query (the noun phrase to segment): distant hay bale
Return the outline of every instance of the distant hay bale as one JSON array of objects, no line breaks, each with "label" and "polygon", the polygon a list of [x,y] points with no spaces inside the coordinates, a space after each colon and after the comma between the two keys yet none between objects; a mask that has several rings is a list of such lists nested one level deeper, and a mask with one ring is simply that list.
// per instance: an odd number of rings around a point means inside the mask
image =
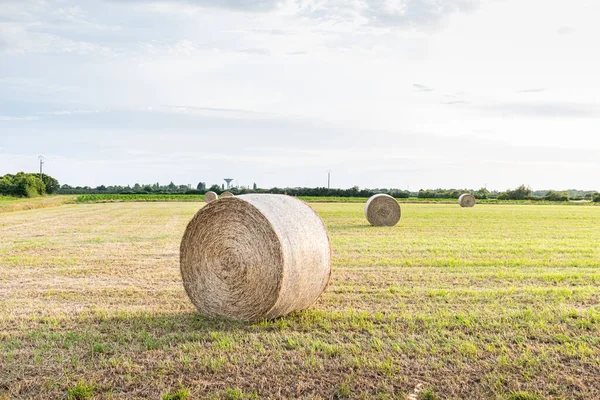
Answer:
[{"label": "distant hay bale", "polygon": [[210,192],[205,193],[204,197],[204,201],[207,203],[209,203],[218,199],[218,195],[214,192],[212,191],[208,191]]},{"label": "distant hay bale", "polygon": [[463,207],[472,207],[475,205],[476,201],[475,197],[473,195],[469,193],[465,193],[460,196],[458,201],[460,206]]},{"label": "distant hay bale", "polygon": [[364,212],[365,216],[371,225],[376,226],[393,226],[397,224],[401,217],[401,209],[396,199],[389,195],[385,194],[376,194],[370,198],[365,205]]},{"label": "distant hay bale", "polygon": [[229,197],[233,197],[234,196],[231,192],[227,191],[226,191],[221,194],[221,198]]},{"label": "distant hay bale", "polygon": [[294,197],[270,194],[250,194],[226,198],[209,204],[197,212],[187,227],[181,243],[180,254],[180,266],[185,290],[200,314],[211,317],[219,317],[247,321],[276,318],[297,310],[305,309],[315,302],[325,289],[329,280],[331,271],[331,251],[329,239],[323,221],[308,205]]}]

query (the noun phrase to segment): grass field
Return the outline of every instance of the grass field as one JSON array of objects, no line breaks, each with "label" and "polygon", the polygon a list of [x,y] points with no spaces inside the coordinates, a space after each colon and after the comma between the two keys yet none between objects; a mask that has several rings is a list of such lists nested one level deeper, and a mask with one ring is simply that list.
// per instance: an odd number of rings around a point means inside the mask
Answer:
[{"label": "grass field", "polygon": [[170,194],[86,194],[77,196],[77,202],[82,203],[93,203],[116,202],[142,202],[146,201],[151,202],[178,201],[194,201],[196,202],[203,201],[204,197],[203,195]]},{"label": "grass field", "polygon": [[185,398],[310,398],[404,398],[413,393],[415,398],[600,399],[600,207],[496,205],[479,205],[472,209],[440,204],[405,204],[401,224],[390,229],[367,226],[360,203],[313,203],[328,227],[334,252],[334,271],[329,289],[311,309],[273,321],[250,324],[206,320],[196,314],[182,287],[178,267],[178,248],[185,226],[202,202],[71,204],[58,207],[0,214],[0,398]]},{"label": "grass field", "polygon": [[47,208],[59,206],[75,200],[75,196],[48,196],[33,198],[18,198],[14,197],[0,196],[0,213],[42,208]]},{"label": "grass field", "polygon": [[[148,201],[152,202],[173,201],[203,201],[203,195],[187,194],[87,194],[83,195],[77,195],[76,201],[80,203],[132,202],[143,202]],[[488,204],[517,204],[558,205],[599,205],[590,201],[564,202],[555,202],[540,200],[512,200],[482,199],[477,203]],[[299,196],[298,198],[305,201],[316,203],[328,203],[332,202],[355,203],[365,203],[368,198],[358,197],[313,196]],[[458,199],[444,198],[435,198],[437,199],[410,197],[412,198],[402,198],[396,199],[401,203],[424,203],[447,204],[457,204]]]}]

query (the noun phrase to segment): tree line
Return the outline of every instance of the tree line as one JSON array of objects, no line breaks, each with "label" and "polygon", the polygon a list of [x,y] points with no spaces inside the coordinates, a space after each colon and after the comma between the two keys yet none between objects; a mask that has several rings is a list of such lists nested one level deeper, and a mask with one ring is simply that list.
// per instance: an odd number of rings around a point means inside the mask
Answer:
[{"label": "tree line", "polygon": [[213,191],[220,194],[228,190],[234,194],[255,193],[262,193],[285,194],[296,196],[312,196],[319,197],[323,196],[344,197],[369,197],[377,193],[387,193],[397,198],[407,198],[411,196],[411,192],[394,189],[361,189],[357,186],[347,189],[330,189],[322,187],[312,188],[279,188],[275,187],[270,189],[258,188],[255,183],[252,188],[238,187],[227,189],[222,185],[213,184],[209,188],[204,182],[200,182],[194,190],[188,185],[177,185],[172,182],[168,185],[152,184],[141,184],[137,183],[132,186],[106,186],[102,185],[94,188],[88,186],[80,187],[82,186],[73,187],[65,184],[60,187],[60,194],[175,194],[204,194],[208,191]]},{"label": "tree line", "polygon": [[390,188],[361,189],[357,186],[347,189],[340,189],[320,187],[312,188],[281,188],[275,187],[268,189],[257,187],[255,182],[252,188],[242,187],[234,187],[226,190],[224,185],[213,184],[209,188],[205,182],[199,182],[194,190],[190,185],[177,185],[172,182],[168,185],[152,184],[136,184],[132,186],[99,186],[95,188],[87,187],[72,187],[64,184],[59,191],[65,194],[100,194],[104,193],[117,194],[204,194],[208,191],[213,191],[220,194],[227,190],[234,194],[259,193],[287,194],[293,196],[328,197],[369,197],[378,193],[385,193],[397,198],[406,198],[413,197],[425,199],[458,199],[462,193],[471,193],[478,199],[563,201],[576,200],[592,200],[600,202],[600,193],[593,191],[570,190],[566,191],[544,190],[533,191],[529,186],[521,185],[514,189],[509,189],[505,191],[490,191],[486,188],[475,189],[422,189],[417,192]]},{"label": "tree line", "polygon": [[133,194],[142,193],[165,194],[186,194],[191,191],[193,191],[189,185],[177,185],[171,182],[167,185],[160,185],[159,183],[149,184],[141,184],[137,183],[132,186],[128,185],[127,186],[115,185],[108,186],[102,185],[93,188],[88,186],[76,186],[74,187],[64,183],[60,188],[60,194]]},{"label": "tree line", "polygon": [[45,174],[40,175],[40,174],[20,172],[16,174],[7,174],[3,176],[0,176],[0,195],[20,197],[33,197],[42,196],[46,194],[54,194],[58,192],[60,187],[58,181],[54,178]]},{"label": "tree line", "polygon": [[[325,196],[338,197],[368,197],[380,193],[385,193],[397,198],[404,198],[415,197],[425,199],[458,199],[462,193],[471,193],[478,199],[567,201],[574,200],[591,200],[600,203],[600,193],[593,191],[570,190],[566,191],[545,190],[539,191],[533,191],[530,187],[523,185],[502,192],[490,191],[485,188],[475,189],[422,189],[417,192],[392,188],[361,189],[357,186],[347,189],[341,189],[320,187],[312,188],[280,188],[276,187],[268,189],[259,188],[255,182],[251,188],[237,187],[227,189],[234,194],[257,193],[263,193],[286,194],[294,196],[300,196],[321,197]],[[199,182],[194,189],[189,185],[177,185],[173,182],[163,186],[159,183],[147,184],[138,184],[123,186],[117,185],[107,186],[101,185],[93,188],[88,186],[78,186],[74,187],[66,184],[60,186],[58,181],[50,175],[30,173],[20,172],[14,175],[8,174],[0,177],[0,195],[24,197],[33,197],[48,194],[157,194],[203,194],[210,190],[220,194],[226,190],[224,185],[213,184],[208,188],[205,182]]]},{"label": "tree line", "polygon": [[529,187],[525,185],[520,185],[519,187],[501,192],[495,191],[488,191],[485,187],[478,190],[462,189],[435,189],[421,190],[417,193],[417,197],[422,198],[446,198],[457,199],[462,193],[471,193],[478,199],[516,200],[531,200],[562,201],[591,200],[600,202],[600,193],[594,191],[570,190],[561,191],[551,190],[542,190],[534,191]]}]

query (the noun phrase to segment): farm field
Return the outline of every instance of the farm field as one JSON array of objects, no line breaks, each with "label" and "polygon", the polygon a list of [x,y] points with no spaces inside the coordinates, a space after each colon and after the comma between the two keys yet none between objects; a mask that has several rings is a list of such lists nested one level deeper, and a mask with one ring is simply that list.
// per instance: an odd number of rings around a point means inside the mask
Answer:
[{"label": "farm field", "polygon": [[[141,202],[148,201],[152,202],[171,201],[203,201],[203,195],[191,194],[90,194],[76,195],[76,201],[80,203],[132,202]],[[589,201],[570,201],[558,202],[542,200],[508,200],[486,199],[481,199],[476,202],[484,204],[516,204],[557,205],[579,205],[583,206],[598,205]],[[316,203],[326,203],[335,202],[364,203],[369,199],[366,197],[347,197],[325,196],[299,196],[298,198],[304,201]],[[397,201],[401,203],[418,203],[457,204],[457,198],[423,198],[412,197],[408,198],[398,198]]]},{"label": "farm field", "polygon": [[33,198],[21,198],[0,196],[0,213],[42,208],[47,208],[56,207],[65,204],[74,200],[75,196],[62,195],[64,196],[48,196]]},{"label": "farm field", "polygon": [[192,201],[199,202],[203,201],[204,197],[203,195],[199,195],[191,194],[193,195],[179,194],[86,194],[77,196],[77,202],[82,203],[92,203],[115,202],[142,202],[147,201],[151,202],[170,201]]},{"label": "farm field", "polygon": [[184,290],[179,274],[179,243],[186,225],[203,202],[127,202],[99,204],[68,204],[50,208],[0,213],[0,398],[179,398],[259,398],[405,398],[413,393],[416,399],[457,398],[529,399],[600,399],[600,207],[482,204],[467,210],[452,204],[403,204],[401,222],[393,228],[373,228],[364,220],[362,203],[311,203],[327,224],[334,254],[334,270],[328,290],[311,309],[272,321],[249,324],[204,319],[197,315]]}]

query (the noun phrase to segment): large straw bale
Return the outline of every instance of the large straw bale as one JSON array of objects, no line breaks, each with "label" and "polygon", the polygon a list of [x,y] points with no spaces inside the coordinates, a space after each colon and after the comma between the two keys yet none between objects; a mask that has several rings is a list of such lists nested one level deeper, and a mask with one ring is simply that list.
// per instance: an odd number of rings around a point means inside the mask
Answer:
[{"label": "large straw bale", "polygon": [[307,204],[290,196],[267,194],[251,194],[219,199],[200,209],[189,224],[182,239],[180,253],[180,265],[184,286],[191,300],[202,315],[248,321],[274,318],[285,315],[293,311],[305,309],[315,302],[325,289],[329,280],[331,271],[331,251],[329,238],[322,220]]}]

